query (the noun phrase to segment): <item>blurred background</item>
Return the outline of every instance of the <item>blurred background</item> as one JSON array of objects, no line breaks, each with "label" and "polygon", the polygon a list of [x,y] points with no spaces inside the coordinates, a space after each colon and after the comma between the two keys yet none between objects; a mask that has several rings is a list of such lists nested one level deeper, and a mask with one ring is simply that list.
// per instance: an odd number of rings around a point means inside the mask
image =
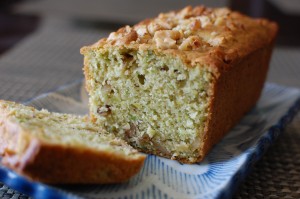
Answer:
[{"label": "blurred background", "polygon": [[[254,17],[265,17],[277,21],[280,25],[280,31],[272,59],[268,77],[268,81],[289,86],[300,87],[300,0],[191,0],[187,1],[179,0],[153,0],[149,1],[133,0],[33,0],[0,0],[0,99],[24,102],[41,94],[55,89],[62,85],[70,83],[83,77],[82,72],[82,66],[83,58],[78,51],[82,46],[91,44],[122,26],[134,24],[143,19],[156,16],[161,12],[182,8],[188,5],[197,5],[201,4],[211,7],[221,7],[226,6]],[[263,187],[263,179],[257,184],[248,180],[249,185],[245,184],[238,193],[237,198],[255,198],[264,197],[267,193]],[[0,197],[9,198],[17,196],[26,198],[25,195],[20,194],[0,183]],[[300,199],[300,181],[290,193],[297,193]],[[271,188],[277,195],[283,190]],[[300,169],[299,161],[293,160],[294,164]]]}]

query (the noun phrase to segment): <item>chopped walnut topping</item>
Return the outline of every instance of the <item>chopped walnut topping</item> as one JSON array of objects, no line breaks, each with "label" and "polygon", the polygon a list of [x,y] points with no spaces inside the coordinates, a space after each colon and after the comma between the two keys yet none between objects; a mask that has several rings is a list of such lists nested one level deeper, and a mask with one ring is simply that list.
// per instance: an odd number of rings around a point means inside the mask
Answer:
[{"label": "chopped walnut topping", "polygon": [[136,31],[129,26],[124,27],[126,28],[122,28],[120,29],[116,32],[111,33],[107,39],[107,41],[113,42],[111,43],[113,44],[120,45],[124,44],[128,44],[133,41],[136,41],[138,37],[138,35]]},{"label": "chopped walnut topping", "polygon": [[172,28],[171,24],[167,23],[166,21],[160,20],[156,20],[152,22],[148,25],[148,30],[151,35],[152,35],[156,34],[154,33],[160,30],[168,30],[172,29]]},{"label": "chopped walnut topping", "polygon": [[203,40],[200,37],[196,36],[191,36],[186,39],[184,40],[183,41],[179,47],[180,50],[194,50],[198,48],[203,44]]},{"label": "chopped walnut topping", "polygon": [[111,32],[113,33],[110,33],[109,37],[106,39],[109,41],[115,40],[121,37],[120,36],[120,35],[115,32]]},{"label": "chopped walnut topping", "polygon": [[138,37],[137,32],[135,30],[131,30],[128,34],[125,35],[123,39],[123,43],[127,44],[133,41],[136,41]]},{"label": "chopped walnut topping", "polygon": [[225,39],[224,37],[214,37],[216,38],[212,38],[207,41],[211,46],[220,46],[223,42]]},{"label": "chopped walnut topping", "polygon": [[207,27],[207,26],[212,24],[211,21],[211,19],[207,16],[197,16],[199,17],[195,17],[200,20],[201,24],[202,29],[203,28]]},{"label": "chopped walnut topping", "polygon": [[215,27],[216,26],[220,26],[225,23],[225,18],[221,17],[217,17],[214,22]]},{"label": "chopped walnut topping", "polygon": [[195,20],[191,23],[191,30],[195,31],[201,28],[201,24],[200,20],[197,19]]},{"label": "chopped walnut topping", "polygon": [[140,36],[145,36],[143,35],[148,34],[147,26],[146,25],[143,25],[139,26],[139,27],[135,29],[139,37]]},{"label": "chopped walnut topping", "polygon": [[161,49],[177,48],[175,47],[177,47],[176,43],[176,39],[177,40],[181,38],[181,35],[179,31],[169,30],[163,30],[155,32],[154,38],[153,38],[155,42],[157,47]]},{"label": "chopped walnut topping", "polygon": [[98,46],[111,45],[130,45],[139,44],[137,48],[145,50],[150,48],[148,47],[155,47],[159,49],[202,50],[208,50],[222,45],[224,47],[235,39],[237,35],[247,36],[247,34],[251,36],[250,32],[248,30],[258,25],[265,26],[269,23],[267,20],[260,20],[260,21],[249,19],[248,17],[232,11],[227,8],[218,8],[212,9],[201,6],[193,7],[189,6],[177,12],[173,11],[168,13],[161,13],[157,18],[144,20],[133,27],[127,26],[120,29],[116,32],[110,34],[109,37],[98,42]]}]

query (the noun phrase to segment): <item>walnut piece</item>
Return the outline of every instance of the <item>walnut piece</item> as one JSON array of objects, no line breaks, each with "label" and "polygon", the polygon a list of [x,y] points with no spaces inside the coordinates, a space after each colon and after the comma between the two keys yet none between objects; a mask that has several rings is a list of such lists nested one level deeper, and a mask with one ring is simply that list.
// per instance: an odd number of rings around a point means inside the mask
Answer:
[{"label": "walnut piece", "polygon": [[184,40],[183,41],[179,47],[180,50],[195,50],[202,46],[203,46],[204,43],[203,42],[201,38],[197,36],[191,36],[186,39]]},{"label": "walnut piece", "polygon": [[117,45],[129,44],[130,43],[137,40],[138,39],[138,35],[136,31],[132,28],[130,26],[126,26],[126,27],[120,29],[116,32],[111,33],[107,39],[107,41],[109,41],[113,44],[115,43]]},{"label": "walnut piece", "polygon": [[165,21],[158,19],[152,22],[148,25],[148,32],[152,35],[154,35],[157,31],[162,30],[168,30],[172,29],[172,25],[168,23]]},{"label": "walnut piece", "polygon": [[173,30],[162,30],[155,32],[155,33],[153,38],[156,44],[157,48],[164,49],[172,49],[177,48],[176,41],[177,39],[178,41],[181,37],[181,35],[179,31]]}]

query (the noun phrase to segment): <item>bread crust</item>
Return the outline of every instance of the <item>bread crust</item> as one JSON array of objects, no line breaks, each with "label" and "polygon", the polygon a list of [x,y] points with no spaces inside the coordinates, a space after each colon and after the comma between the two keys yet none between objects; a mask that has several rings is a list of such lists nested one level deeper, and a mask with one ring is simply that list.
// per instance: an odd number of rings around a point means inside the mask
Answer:
[{"label": "bread crust", "polygon": [[127,159],[123,157],[117,156],[115,154],[85,149],[80,149],[73,147],[65,147],[58,145],[51,145],[43,143],[41,141],[33,139],[29,144],[29,146],[22,156],[16,155],[5,155],[2,160],[4,165],[27,177],[31,180],[54,184],[72,184],[76,183],[85,184],[99,184],[118,183],[126,181],[140,170],[143,164],[144,158],[134,159]]},{"label": "bread crust", "polygon": [[16,123],[12,122],[6,117],[7,113],[0,111],[0,155],[3,155],[2,164],[10,168],[32,180],[54,184],[97,184],[118,183],[126,181],[140,170],[146,157],[138,154],[129,156],[111,151],[103,150],[98,150],[84,146],[75,146],[64,144],[54,144],[43,141],[28,132]]},{"label": "bread crust", "polygon": [[201,161],[214,145],[220,141],[230,130],[233,126],[237,124],[242,117],[253,107],[259,98],[266,78],[273,46],[273,41],[270,44],[253,52],[242,59],[234,61],[231,67],[228,67],[228,70],[222,72],[219,76],[214,85],[213,92],[213,97],[210,106],[209,116],[207,122],[204,135],[201,139],[203,144],[202,143],[198,161]]}]

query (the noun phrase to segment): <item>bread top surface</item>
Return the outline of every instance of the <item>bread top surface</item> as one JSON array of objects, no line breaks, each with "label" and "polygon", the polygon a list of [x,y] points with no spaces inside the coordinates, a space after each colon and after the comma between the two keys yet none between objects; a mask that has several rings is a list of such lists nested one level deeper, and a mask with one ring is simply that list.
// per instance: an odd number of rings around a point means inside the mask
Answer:
[{"label": "bread top surface", "polygon": [[203,6],[194,7],[189,6],[181,10],[158,14],[160,15],[153,19],[148,19],[143,21],[132,27],[128,26],[121,28],[117,31],[110,34],[108,38],[103,38],[93,45],[81,48],[81,53],[84,54],[91,50],[115,48],[120,49],[145,50],[152,50],[159,53],[180,57],[188,66],[207,65],[216,66],[225,65],[230,65],[231,62],[243,57],[250,53],[271,43],[275,39],[278,27],[276,23],[263,19],[254,19],[226,8],[207,8]]},{"label": "bread top surface", "polygon": [[5,126],[7,132],[2,132],[4,140],[6,138],[7,143],[2,146],[6,148],[0,150],[2,151],[15,154],[21,154],[25,152],[31,141],[37,141],[42,144],[49,145],[76,148],[79,150],[87,150],[104,152],[110,154],[121,157],[131,159],[140,158],[145,155],[140,154],[134,149],[122,140],[102,130],[90,122],[88,122],[86,117],[77,116],[68,114],[51,113],[46,110],[36,110],[35,108],[26,106],[12,102],[0,100],[0,126]]}]

